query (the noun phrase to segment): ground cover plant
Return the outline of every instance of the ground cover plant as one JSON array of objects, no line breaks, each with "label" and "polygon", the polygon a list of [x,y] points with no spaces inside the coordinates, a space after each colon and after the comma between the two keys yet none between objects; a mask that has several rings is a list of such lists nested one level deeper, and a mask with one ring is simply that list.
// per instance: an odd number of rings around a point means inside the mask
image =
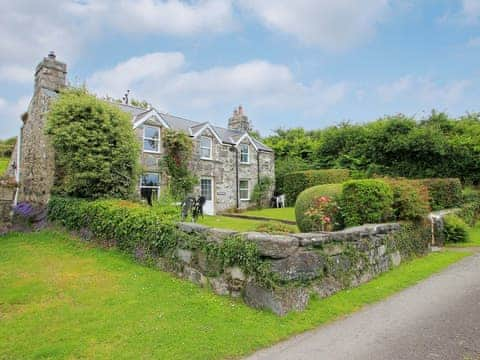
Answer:
[{"label": "ground cover plant", "polygon": [[474,226],[468,229],[468,239],[466,242],[454,243],[448,243],[447,242],[446,247],[480,247],[480,222]]},{"label": "ground cover plant", "polygon": [[234,299],[217,296],[188,282],[177,279],[168,274],[137,264],[129,257],[113,249],[107,250],[97,248],[57,231],[45,231],[28,234],[11,234],[0,238],[0,356],[13,359],[54,358],[76,358],[213,359],[236,358],[272,344],[292,335],[315,327],[350,313],[412,285],[468,255],[464,252],[441,252],[413,260],[355,289],[340,292],[330,298],[313,300],[304,312],[292,313],[282,318],[268,312],[255,310]]}]

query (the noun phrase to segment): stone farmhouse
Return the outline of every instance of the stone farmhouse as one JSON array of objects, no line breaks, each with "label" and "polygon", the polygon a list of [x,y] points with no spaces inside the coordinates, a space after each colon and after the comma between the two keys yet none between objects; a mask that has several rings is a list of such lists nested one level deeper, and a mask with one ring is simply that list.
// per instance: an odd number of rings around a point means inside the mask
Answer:
[{"label": "stone farmhouse", "polygon": [[[126,104],[112,103],[131,115],[133,128],[142,146],[141,162],[145,170],[139,181],[138,194],[149,192],[157,196],[168,183],[163,179],[159,161],[163,155],[161,131],[168,129],[185,132],[194,139],[194,152],[191,164],[192,171],[200,179],[194,195],[201,195],[206,198],[205,213],[212,214],[230,209],[249,207],[252,190],[261,177],[274,178],[274,151],[249,135],[251,125],[241,106],[236,109],[228,121],[228,128],[219,127],[207,122],[200,122],[189,120],[159,111],[154,108],[145,109]],[[67,71],[66,64],[57,60],[54,53],[51,53],[38,64],[35,73],[34,93],[27,112],[22,116],[23,123],[9,169],[10,174],[15,176],[19,186],[15,201],[25,201],[39,203],[47,203],[54,181],[54,153],[44,133],[44,129],[49,105],[58,95],[59,90],[67,86],[66,77]]]}]

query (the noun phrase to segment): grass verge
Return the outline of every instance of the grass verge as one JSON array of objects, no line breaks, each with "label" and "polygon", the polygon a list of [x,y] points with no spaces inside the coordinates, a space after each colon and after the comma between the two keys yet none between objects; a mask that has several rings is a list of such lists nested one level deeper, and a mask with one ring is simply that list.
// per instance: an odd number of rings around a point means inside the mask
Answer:
[{"label": "grass verge", "polygon": [[209,291],[156,270],[142,266],[115,250],[104,250],[76,240],[61,232],[45,231],[39,233],[16,234],[0,237],[0,358],[25,359],[41,358],[190,359],[217,359],[238,357],[353,312],[368,304],[375,302],[424,279],[466,256],[468,252],[441,252],[411,261],[357,288],[339,293],[327,299],[313,299],[307,310],[281,318],[271,313],[250,308],[239,301],[214,295]]}]

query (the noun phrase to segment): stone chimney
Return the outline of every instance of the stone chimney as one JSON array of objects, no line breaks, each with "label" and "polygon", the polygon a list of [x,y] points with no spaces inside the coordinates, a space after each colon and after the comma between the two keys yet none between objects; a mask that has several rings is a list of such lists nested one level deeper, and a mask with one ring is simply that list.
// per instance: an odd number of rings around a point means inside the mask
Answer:
[{"label": "stone chimney", "polygon": [[66,64],[58,61],[57,62],[55,53],[52,50],[37,66],[35,73],[35,94],[42,88],[57,92],[66,86]]},{"label": "stone chimney", "polygon": [[248,118],[244,113],[243,111],[243,107],[241,105],[237,108],[233,110],[233,116],[229,119],[228,124],[228,128],[234,130],[246,131],[247,132],[251,131],[251,127],[250,122]]}]

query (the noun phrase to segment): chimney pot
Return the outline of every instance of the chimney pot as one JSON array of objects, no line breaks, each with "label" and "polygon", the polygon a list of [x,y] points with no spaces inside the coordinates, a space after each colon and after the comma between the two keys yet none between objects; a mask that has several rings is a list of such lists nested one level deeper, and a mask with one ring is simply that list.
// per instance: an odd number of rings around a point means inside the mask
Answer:
[{"label": "chimney pot", "polygon": [[242,105],[239,105],[238,109],[238,113],[241,115],[243,115],[243,109]]},{"label": "chimney pot", "polygon": [[56,59],[56,55],[54,51],[50,51],[48,55],[48,58],[54,60]]}]

